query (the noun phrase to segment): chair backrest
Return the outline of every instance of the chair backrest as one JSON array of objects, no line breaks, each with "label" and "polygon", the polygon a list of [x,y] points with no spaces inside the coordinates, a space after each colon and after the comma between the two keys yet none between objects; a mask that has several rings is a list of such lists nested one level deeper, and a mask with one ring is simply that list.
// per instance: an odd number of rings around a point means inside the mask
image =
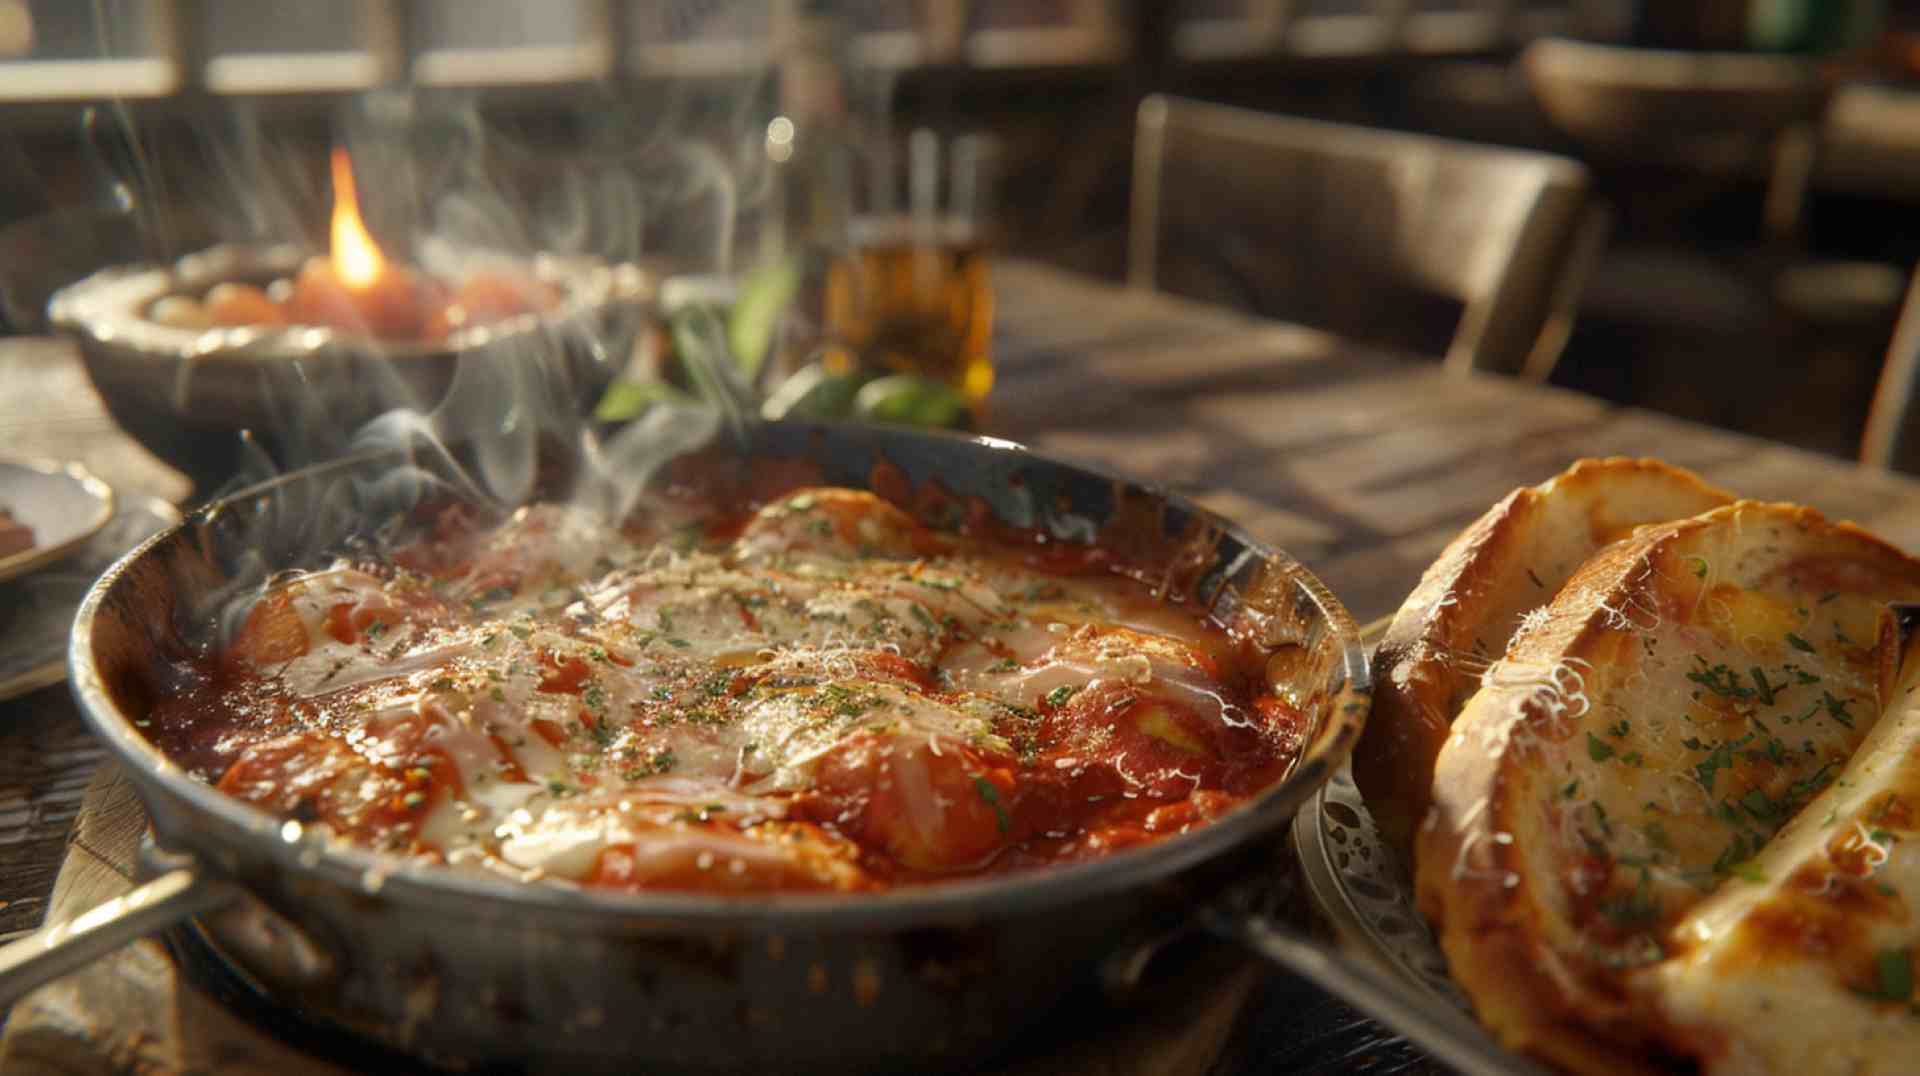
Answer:
[{"label": "chair backrest", "polygon": [[1416,347],[1393,329],[1438,328],[1450,370],[1486,369],[1543,378],[1556,360],[1582,273],[1604,237],[1604,218],[1586,212],[1587,173],[1577,162],[1544,154],[1274,115],[1156,95],[1140,107],[1136,139],[1129,245],[1129,283],[1205,298],[1235,300],[1261,313],[1348,333]]},{"label": "chair backrest", "polygon": [[1909,428],[1916,390],[1920,390],[1920,266],[1910,274],[1907,289],[1871,403],[1862,438],[1860,462],[1873,467],[1915,471],[1920,469],[1914,434]]}]

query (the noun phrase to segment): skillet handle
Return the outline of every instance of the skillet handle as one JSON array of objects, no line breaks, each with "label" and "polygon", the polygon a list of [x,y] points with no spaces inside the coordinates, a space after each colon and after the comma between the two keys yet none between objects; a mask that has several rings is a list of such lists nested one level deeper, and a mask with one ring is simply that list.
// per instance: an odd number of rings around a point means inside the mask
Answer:
[{"label": "skillet handle", "polygon": [[1263,916],[1216,905],[1200,911],[1200,923],[1214,934],[1239,943],[1261,957],[1297,975],[1362,1011],[1460,1072],[1477,1076],[1548,1076],[1544,1069],[1518,1055],[1500,1048],[1464,1014],[1447,1002],[1417,990],[1371,965],[1303,937]]},{"label": "skillet handle", "polygon": [[176,868],[137,888],[70,919],[44,926],[27,936],[0,947],[0,1011],[34,988],[77,970],[132,941],[195,916],[213,912],[238,900],[239,891],[228,883],[215,880],[192,868]]}]

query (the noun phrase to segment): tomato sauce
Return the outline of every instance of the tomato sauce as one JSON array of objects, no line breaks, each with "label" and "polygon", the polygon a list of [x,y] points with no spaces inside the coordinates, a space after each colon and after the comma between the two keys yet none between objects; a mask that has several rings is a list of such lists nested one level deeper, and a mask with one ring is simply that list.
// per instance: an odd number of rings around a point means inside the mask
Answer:
[{"label": "tomato sauce", "polygon": [[823,487],[786,492],[748,511],[671,514],[628,528],[609,527],[573,508],[536,505],[493,527],[457,510],[433,515],[419,538],[384,555],[277,578],[254,595],[236,630],[182,676],[187,689],[157,706],[146,730],[169,756],[231,796],[363,846],[461,868],[585,886],[743,893],[805,890],[868,891],[1083,861],[1167,838],[1215,820],[1287,773],[1306,733],[1306,718],[1265,684],[1265,657],[1254,644],[1151,590],[1116,552],[995,530],[934,531],[871,493]]}]

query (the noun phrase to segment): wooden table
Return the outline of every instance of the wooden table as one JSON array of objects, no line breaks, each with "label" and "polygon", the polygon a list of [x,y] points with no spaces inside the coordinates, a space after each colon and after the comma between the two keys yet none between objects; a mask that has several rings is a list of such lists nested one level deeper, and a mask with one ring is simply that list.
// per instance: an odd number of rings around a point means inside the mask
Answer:
[{"label": "wooden table", "polygon": [[[1540,481],[1583,455],[1657,455],[1748,496],[1799,501],[1862,523],[1897,544],[1920,548],[1920,483],[1559,391],[1495,379],[1446,377],[1436,365],[1369,351],[1324,334],[1086,280],[1030,264],[1010,263],[997,269],[999,382],[993,400],[990,430],[1051,452],[1168,483],[1288,550],[1316,571],[1363,622],[1392,611],[1433,556],[1460,527],[1514,487]],[[39,924],[81,795],[100,756],[62,686],[0,704],[0,938],[17,936]],[[120,489],[183,499],[184,481],[127,441],[105,417],[65,345],[39,340],[0,341],[0,443],[8,454],[81,458]],[[1216,1071],[1255,1072],[1309,1067],[1370,1072],[1428,1071],[1432,1064],[1352,1011],[1274,972],[1243,1014]]]}]

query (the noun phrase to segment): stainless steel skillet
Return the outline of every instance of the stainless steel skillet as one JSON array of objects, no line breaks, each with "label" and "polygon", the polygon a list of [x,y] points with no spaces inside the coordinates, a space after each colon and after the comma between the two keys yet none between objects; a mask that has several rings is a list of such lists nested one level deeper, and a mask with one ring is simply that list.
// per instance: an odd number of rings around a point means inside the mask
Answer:
[{"label": "stainless steel skillet", "polygon": [[[85,717],[135,783],[153,821],[152,881],[124,899],[0,949],[0,1002],[151,930],[192,917],[274,995],[303,1013],[436,1062],[577,1070],[634,1066],[864,1070],[963,1066],[994,1051],[1091,973],[1134,966],[1153,941],[1197,925],[1235,938],[1368,1008],[1464,1068],[1493,1063],[1456,1014],[1408,1003],[1391,979],[1292,937],[1243,898],[1250,885],[1284,868],[1286,822],[1348,754],[1365,718],[1371,685],[1351,617],[1315,578],[1290,558],[1171,494],[1049,459],[1007,442],[901,430],[778,423],[757,427],[743,451],[712,465],[750,470],[805,463],[828,483],[944,491],[1013,525],[1043,528],[1062,540],[1155,543],[1176,586],[1219,616],[1258,616],[1274,674],[1304,703],[1313,721],[1300,759],[1286,777],[1228,817],[1181,837],[1098,861],[1009,878],[928,887],[875,897],[631,895],[526,885],[426,868],[326,842],[198,783],[162,756],[139,730],[180,660],[205,635],[207,608],[236,581],[369,537],[436,484],[395,478],[434,466],[386,452],[298,472],[220,501],[137,549],[103,575],[81,608],[70,651],[74,690]],[[564,495],[567,475],[549,475],[546,493]]]}]

